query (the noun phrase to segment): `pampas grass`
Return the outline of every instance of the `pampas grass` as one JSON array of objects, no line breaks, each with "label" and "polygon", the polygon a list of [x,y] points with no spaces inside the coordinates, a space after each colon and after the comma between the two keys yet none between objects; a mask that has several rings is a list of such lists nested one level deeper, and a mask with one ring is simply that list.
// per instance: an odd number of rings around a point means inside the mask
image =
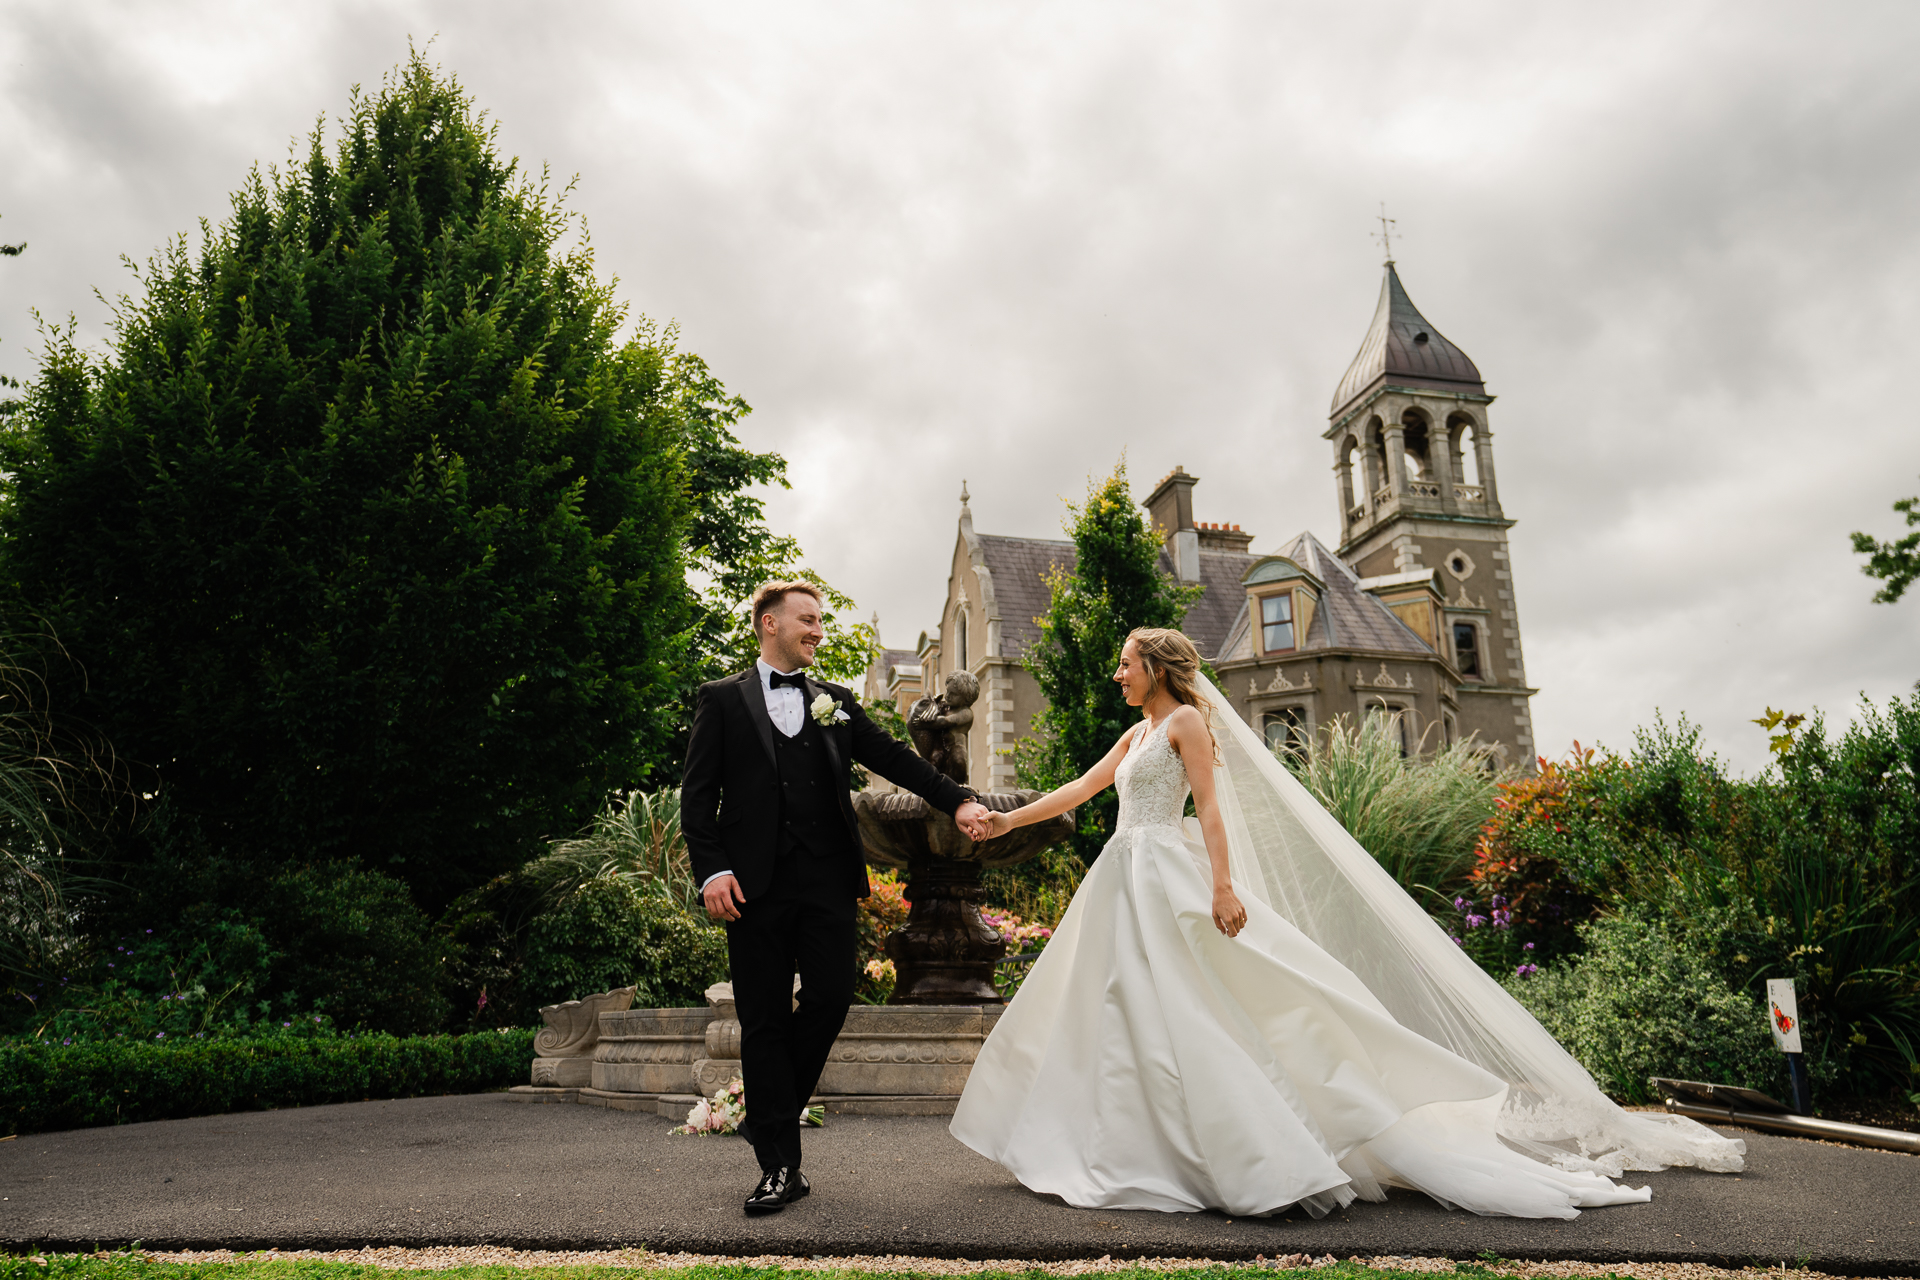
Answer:
[{"label": "pampas grass", "polygon": [[1489,751],[1470,739],[1430,753],[1402,756],[1400,716],[1370,714],[1356,724],[1339,715],[1303,745],[1276,747],[1275,755],[1409,893],[1436,909],[1450,905],[1454,889],[1464,881],[1473,864],[1474,849],[1482,827],[1494,815],[1498,784],[1511,775],[1495,771]]}]

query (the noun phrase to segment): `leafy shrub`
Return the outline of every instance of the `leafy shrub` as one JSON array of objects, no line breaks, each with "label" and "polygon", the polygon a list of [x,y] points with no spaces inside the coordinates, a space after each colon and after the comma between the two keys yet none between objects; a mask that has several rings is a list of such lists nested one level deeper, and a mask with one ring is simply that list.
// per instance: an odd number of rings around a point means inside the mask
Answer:
[{"label": "leafy shrub", "polygon": [[1426,754],[1403,757],[1397,716],[1368,715],[1356,725],[1339,716],[1300,748],[1276,748],[1276,755],[1365,849],[1410,893],[1434,910],[1446,903],[1472,867],[1477,834],[1494,813],[1499,778],[1490,770],[1488,753],[1469,739]]},{"label": "leafy shrub", "polygon": [[1087,865],[1066,846],[1045,850],[1028,861],[1006,868],[990,869],[982,875],[988,903],[1012,916],[1053,929],[1058,925],[1087,871]]},{"label": "leafy shrub", "polygon": [[1499,784],[1492,817],[1482,826],[1466,888],[1469,903],[1503,901],[1515,940],[1531,943],[1540,960],[1579,950],[1578,926],[1591,919],[1602,901],[1595,890],[1605,884],[1614,856],[1613,809],[1604,802],[1615,793],[1627,762],[1576,744],[1564,763],[1540,760],[1536,776],[1507,779]]},{"label": "leafy shrub", "polygon": [[265,984],[282,1012],[327,1014],[337,1026],[405,1035],[439,1031],[447,1023],[448,1003],[440,988],[440,950],[432,938],[430,920],[415,904],[405,884],[389,876],[339,864],[294,868],[270,880],[255,922],[277,950]]},{"label": "leafy shrub", "polygon": [[1631,915],[1600,919],[1582,926],[1586,952],[1528,976],[1506,975],[1506,987],[1611,1095],[1626,1102],[1654,1101],[1647,1078],[1658,1075],[1759,1088],[1779,1095],[1780,1055],[1773,1050],[1761,1002],[1728,986],[1711,961],[1655,920]]},{"label": "leafy shrub", "polygon": [[294,867],[257,882],[246,867],[229,864],[207,868],[178,885],[178,898],[146,913],[163,924],[108,934],[73,971],[23,988],[0,1028],[73,1040],[243,1032],[256,1024],[309,1023],[315,1014],[331,1025],[405,1035],[439,1031],[446,1024],[448,1005],[440,989],[442,954],[428,921],[400,881],[346,864]]},{"label": "leafy shrub", "polygon": [[728,977],[728,957],[724,930],[621,879],[596,879],[580,887],[533,922],[527,936],[520,986],[521,1003],[534,1008],[626,985],[637,984],[636,1007],[668,1007],[701,1005],[707,987]]},{"label": "leafy shrub", "polygon": [[23,1133],[358,1100],[483,1091],[522,1082],[533,1054],[531,1029],[469,1036],[395,1037],[377,1034],[343,1037],[216,1038],[173,1044],[119,1040],[65,1046],[44,1041],[0,1041],[0,1133]]}]

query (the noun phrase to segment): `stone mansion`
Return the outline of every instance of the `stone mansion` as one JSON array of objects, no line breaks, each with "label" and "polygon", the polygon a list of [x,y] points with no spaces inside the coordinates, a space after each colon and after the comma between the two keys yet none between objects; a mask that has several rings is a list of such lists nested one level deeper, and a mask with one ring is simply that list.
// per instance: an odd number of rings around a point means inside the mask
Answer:
[{"label": "stone mansion", "polygon": [[[1204,588],[1182,626],[1214,668],[1236,712],[1274,744],[1305,739],[1337,717],[1396,712],[1404,751],[1417,752],[1473,735],[1504,762],[1531,768],[1535,750],[1507,539],[1512,524],[1499,506],[1488,412],[1492,400],[1473,361],[1420,315],[1388,260],[1373,322],[1333,396],[1328,426],[1342,534],[1336,549],[1304,531],[1269,553],[1256,553],[1241,526],[1194,520],[1195,477],[1176,466],[1144,500],[1162,544],[1162,572]],[[1075,563],[1072,542],[982,534],[975,529],[964,484],[942,620],[912,650],[882,649],[866,673],[865,698],[894,700],[902,711],[958,668],[973,672],[981,685],[969,744],[973,786],[987,790],[1014,786],[1013,748],[1045,703],[1022,659],[1041,634],[1034,619],[1049,609],[1047,574]]]}]

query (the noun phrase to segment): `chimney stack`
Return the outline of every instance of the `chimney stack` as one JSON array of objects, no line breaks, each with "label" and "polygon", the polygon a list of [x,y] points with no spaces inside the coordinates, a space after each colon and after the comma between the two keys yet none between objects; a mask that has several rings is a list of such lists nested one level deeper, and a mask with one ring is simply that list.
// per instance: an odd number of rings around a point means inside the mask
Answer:
[{"label": "chimney stack", "polygon": [[1182,466],[1176,466],[1144,500],[1156,530],[1161,534],[1178,577],[1185,582],[1199,581],[1199,536],[1193,520],[1192,491],[1198,478],[1187,474]]}]

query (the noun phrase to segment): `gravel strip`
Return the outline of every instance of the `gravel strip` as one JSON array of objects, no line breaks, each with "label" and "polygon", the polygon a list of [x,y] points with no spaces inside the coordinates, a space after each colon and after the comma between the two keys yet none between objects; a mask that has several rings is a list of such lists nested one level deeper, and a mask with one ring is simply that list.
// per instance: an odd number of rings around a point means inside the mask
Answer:
[{"label": "gravel strip", "polygon": [[[590,1266],[644,1270],[682,1269],[697,1266],[776,1268],[800,1271],[894,1273],[945,1276],[986,1272],[1041,1273],[1054,1276],[1096,1275],[1126,1270],[1177,1272],[1220,1266],[1246,1268],[1250,1264],[1198,1258],[1100,1259],[1054,1262],[1020,1259],[946,1259],[896,1254],[835,1257],[770,1255],[754,1257],[653,1252],[642,1249],[602,1251],[525,1251],[493,1246],[410,1248],[395,1247],[327,1252],[288,1250],[241,1253],[227,1250],[148,1253],[157,1262],[197,1263],[271,1259],[336,1261],[398,1271],[435,1271],[461,1267],[500,1266],[523,1268]],[[1638,1280],[1840,1280],[1821,1272],[1780,1267],[1735,1270],[1691,1263],[1646,1263],[1532,1262],[1511,1260],[1487,1264],[1483,1274],[1521,1278],[1543,1277],[1590,1278],[1620,1276]],[[1383,1271],[1455,1274],[1457,1262],[1444,1257],[1352,1256],[1345,1261]],[[1317,1259],[1295,1256],[1265,1260],[1265,1266],[1292,1269],[1322,1268],[1337,1261],[1329,1254]]]}]

